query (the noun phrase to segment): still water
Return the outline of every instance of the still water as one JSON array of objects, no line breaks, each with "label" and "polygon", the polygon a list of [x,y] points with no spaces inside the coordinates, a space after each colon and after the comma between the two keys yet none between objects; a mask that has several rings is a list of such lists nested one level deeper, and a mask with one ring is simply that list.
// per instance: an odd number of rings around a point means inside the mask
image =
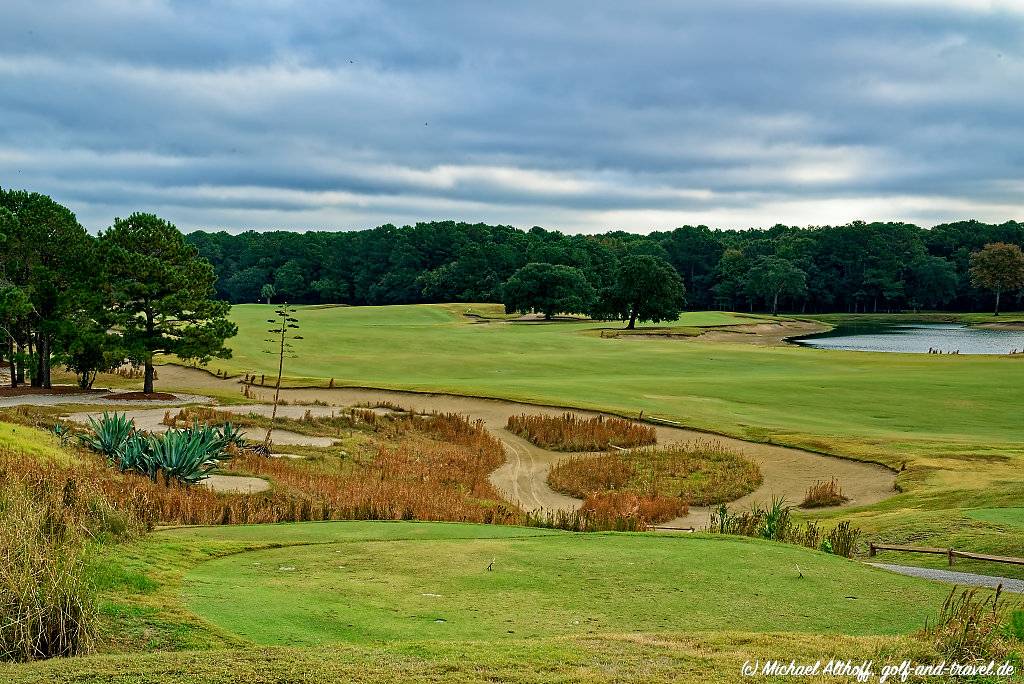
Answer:
[{"label": "still water", "polygon": [[827,332],[796,338],[791,341],[801,345],[825,349],[884,352],[925,353],[932,349],[948,353],[957,351],[961,354],[1008,354],[1013,350],[1024,351],[1024,330],[1000,330],[971,327],[959,324],[901,323],[897,324],[873,323],[842,324]]}]

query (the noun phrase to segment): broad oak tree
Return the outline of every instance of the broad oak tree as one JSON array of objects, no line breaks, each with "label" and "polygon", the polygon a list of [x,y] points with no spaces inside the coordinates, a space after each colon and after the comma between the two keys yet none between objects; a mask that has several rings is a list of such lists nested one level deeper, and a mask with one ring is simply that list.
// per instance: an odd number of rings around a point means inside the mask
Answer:
[{"label": "broad oak tree", "polygon": [[771,303],[771,311],[773,315],[777,315],[779,298],[784,295],[791,296],[803,295],[806,291],[806,273],[790,260],[774,256],[762,258],[751,270],[747,277],[748,289],[751,294],[761,296]]},{"label": "broad oak tree", "polygon": [[115,329],[121,333],[121,344],[128,358],[145,366],[144,393],[153,393],[153,359],[156,354],[172,354],[181,359],[206,363],[212,358],[230,358],[231,351],[223,343],[237,333],[237,326],[228,320],[229,302],[214,300],[216,276],[210,263],[199,256],[174,225],[152,214],[136,213],[125,219],[118,218],[99,238],[102,265],[108,286]]},{"label": "broad oak tree", "polygon": [[995,306],[994,315],[999,316],[1000,294],[1024,288],[1024,253],[1018,245],[998,242],[985,245],[983,249],[971,255],[969,272],[972,284],[977,287],[995,292]]},{"label": "broad oak tree", "polygon": [[529,263],[514,273],[503,286],[503,301],[507,313],[518,312],[522,313],[539,312],[547,319],[559,313],[588,313],[593,305],[595,297],[594,290],[581,270],[570,266],[541,263]]},{"label": "broad oak tree", "polygon": [[602,291],[602,295],[594,313],[595,317],[616,319],[628,321],[626,329],[633,329],[638,320],[656,322],[677,320],[685,304],[685,287],[677,271],[664,258],[643,254],[630,254],[622,258],[615,273],[613,283]]}]

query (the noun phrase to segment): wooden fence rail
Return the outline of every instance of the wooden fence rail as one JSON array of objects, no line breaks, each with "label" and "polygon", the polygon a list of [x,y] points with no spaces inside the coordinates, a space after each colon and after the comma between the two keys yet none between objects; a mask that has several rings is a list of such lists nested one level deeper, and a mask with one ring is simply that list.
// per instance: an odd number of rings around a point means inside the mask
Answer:
[{"label": "wooden fence rail", "polygon": [[922,547],[899,545],[888,545],[871,543],[869,547],[869,556],[874,557],[880,551],[890,551],[944,555],[948,557],[949,565],[953,565],[954,558],[961,558],[1024,566],[1024,558],[990,555],[956,550],[952,548]]}]

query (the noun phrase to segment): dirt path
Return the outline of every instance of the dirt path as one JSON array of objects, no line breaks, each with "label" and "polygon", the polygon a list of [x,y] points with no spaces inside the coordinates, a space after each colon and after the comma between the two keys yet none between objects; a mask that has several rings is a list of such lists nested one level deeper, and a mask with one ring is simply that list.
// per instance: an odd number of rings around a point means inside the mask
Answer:
[{"label": "dirt path", "polygon": [[[501,400],[381,390],[346,388],[328,389],[282,389],[282,396],[290,402],[325,402],[328,406],[288,406],[282,408],[299,416],[306,411],[329,413],[339,407],[365,402],[390,402],[412,410],[463,413],[479,419],[504,443],[509,460],[491,475],[491,482],[509,498],[529,510],[541,507],[552,509],[575,509],[581,501],[553,491],[545,482],[550,466],[566,455],[539,448],[503,429],[509,416],[524,413],[561,415],[566,409],[538,406]],[[735,509],[768,502],[774,496],[784,496],[790,502],[801,502],[808,487],[818,481],[835,477],[850,500],[845,506],[858,506],[876,503],[894,494],[895,473],[882,466],[827,456],[792,448],[755,443],[680,428],[658,425],[656,429],[659,444],[713,439],[741,453],[758,464],[764,476],[764,484],[754,492],[729,505]],[[237,381],[219,379],[205,372],[176,366],[162,366],[160,372],[163,386],[200,391],[211,390],[236,392]],[[668,526],[706,526],[710,515],[708,508],[694,507],[688,516],[671,521]],[[269,387],[265,392],[256,389],[257,402],[270,399]],[[592,412],[573,410],[580,415],[598,415]],[[233,410],[247,410],[251,407],[233,407]]]},{"label": "dirt path", "polygon": [[[167,430],[168,426],[162,423],[166,411],[176,412],[176,407],[144,408],[137,408],[133,406],[117,412],[125,414],[134,421],[137,428],[154,433],[159,433]],[[286,430],[277,429],[273,430],[273,443],[277,446],[305,446],[328,447],[335,444],[335,440],[328,437],[317,437]],[[338,411],[337,407],[330,408],[326,407],[282,406],[278,408],[278,417],[301,418],[308,409],[315,415],[327,415]],[[256,414],[262,416],[271,416],[272,405],[234,405],[217,408],[222,411],[239,414]],[[90,417],[99,418],[103,412],[80,412],[68,415],[68,419],[78,423],[87,424]],[[259,441],[265,436],[265,430],[249,428],[245,430],[247,438]]]},{"label": "dirt path", "polygon": [[195,403],[207,403],[211,401],[210,397],[187,393],[176,393],[174,399],[124,400],[105,398],[104,393],[96,392],[90,393],[63,392],[54,394],[36,393],[0,397],[0,408],[24,405],[47,406],[53,406],[65,404],[100,405],[116,408],[121,407],[167,407]]}]

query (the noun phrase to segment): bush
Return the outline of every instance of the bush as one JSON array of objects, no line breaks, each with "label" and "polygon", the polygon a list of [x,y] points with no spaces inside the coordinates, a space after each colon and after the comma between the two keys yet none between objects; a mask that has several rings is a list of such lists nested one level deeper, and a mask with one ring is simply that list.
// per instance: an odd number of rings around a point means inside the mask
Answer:
[{"label": "bush", "polygon": [[88,447],[103,454],[110,463],[118,463],[124,446],[135,433],[135,424],[126,414],[115,413],[111,415],[104,411],[101,419],[89,418],[89,424],[92,434],[87,434],[80,437],[83,444]]},{"label": "bush", "polygon": [[176,480],[185,484],[194,484],[204,479],[224,461],[230,458],[232,449],[244,444],[243,434],[228,421],[218,428],[194,422],[192,426],[182,429],[170,429],[159,435],[149,435],[136,431],[134,424],[125,414],[104,414],[101,420],[90,419],[92,434],[81,437],[83,444],[104,454],[109,462],[115,465],[123,472],[135,472],[146,476],[155,482],[161,472],[166,482]]},{"label": "bush", "polygon": [[543,448],[561,451],[602,451],[612,447],[629,448],[656,443],[656,432],[653,427],[618,418],[610,418],[602,416],[587,418],[571,413],[566,413],[560,416],[528,415],[510,416],[506,426],[508,430]]}]

